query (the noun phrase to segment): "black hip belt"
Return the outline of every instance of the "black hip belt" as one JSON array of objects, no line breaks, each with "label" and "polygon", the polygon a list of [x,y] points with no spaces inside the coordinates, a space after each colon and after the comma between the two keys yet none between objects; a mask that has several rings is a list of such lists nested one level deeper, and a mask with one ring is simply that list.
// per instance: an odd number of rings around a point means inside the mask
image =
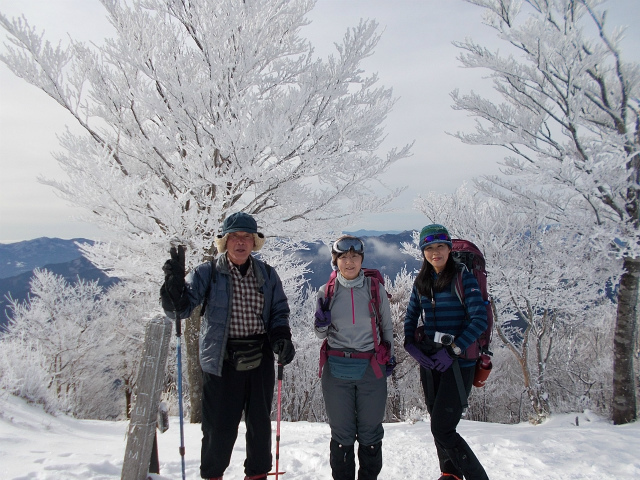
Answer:
[{"label": "black hip belt", "polygon": [[256,368],[260,365],[263,355],[262,351],[266,340],[266,334],[254,335],[246,337],[236,338],[229,338],[227,342],[227,346],[225,354],[225,360],[232,364],[237,371],[241,371],[250,370]]}]

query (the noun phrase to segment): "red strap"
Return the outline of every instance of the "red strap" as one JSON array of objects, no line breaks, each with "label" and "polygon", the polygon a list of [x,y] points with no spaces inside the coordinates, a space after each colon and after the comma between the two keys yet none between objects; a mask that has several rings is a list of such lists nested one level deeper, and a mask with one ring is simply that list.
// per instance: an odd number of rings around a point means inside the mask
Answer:
[{"label": "red strap", "polygon": [[337,271],[333,270],[330,276],[325,288],[325,298],[327,299],[331,299],[334,293],[335,288],[335,284],[337,276]]},{"label": "red strap", "polygon": [[320,366],[319,377],[321,377],[324,366],[330,356],[353,358],[370,360],[371,365],[376,376],[376,378],[382,378],[382,373],[381,369],[376,359],[376,355],[374,353],[360,352],[345,352],[337,350],[329,350],[326,338],[322,345],[320,355]]}]

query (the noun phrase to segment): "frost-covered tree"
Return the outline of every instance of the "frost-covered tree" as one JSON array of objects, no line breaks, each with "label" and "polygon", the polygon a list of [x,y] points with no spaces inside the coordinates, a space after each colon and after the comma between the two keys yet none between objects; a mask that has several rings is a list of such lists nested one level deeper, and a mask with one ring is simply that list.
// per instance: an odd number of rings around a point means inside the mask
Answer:
[{"label": "frost-covered tree", "polygon": [[489,69],[496,93],[503,99],[503,103],[472,93],[465,95],[453,92],[454,108],[469,112],[479,120],[474,134],[457,133],[462,142],[474,145],[500,145],[511,152],[503,161],[505,177],[487,177],[478,183],[489,194],[510,203],[534,199],[538,204],[547,206],[550,221],[573,226],[576,233],[589,237],[602,253],[623,259],[624,268],[619,287],[614,351],[613,384],[614,388],[613,419],[617,425],[636,419],[636,399],[633,363],[638,311],[637,304],[640,275],[640,213],[638,180],[640,173],[640,69],[637,63],[624,62],[620,45],[624,29],[606,29],[606,13],[599,10],[602,0],[467,0],[485,9],[485,22],[496,31],[509,50],[493,52],[469,39],[456,44],[461,50],[460,60],[465,67]]},{"label": "frost-covered tree", "polygon": [[[589,360],[595,351],[591,342],[578,341],[590,336],[589,332],[600,331],[608,309],[614,306],[606,297],[607,283],[619,275],[620,263],[598,253],[591,239],[577,235],[572,230],[548,223],[546,205],[536,211],[536,200],[532,198],[526,209],[522,205],[506,204],[486,198],[464,186],[451,195],[430,194],[416,199],[416,207],[431,221],[445,224],[454,237],[470,239],[479,246],[486,257],[490,292],[494,300],[495,324],[494,349],[504,345],[510,351],[520,367],[521,384],[527,395],[535,422],[545,419],[556,404],[556,397],[580,390],[575,384],[584,380],[588,382],[601,375],[589,373]],[[583,370],[582,379],[566,372]],[[411,249],[419,253],[414,245],[406,245]],[[567,366],[575,363],[572,370]]]},{"label": "frost-covered tree", "polygon": [[[372,54],[379,38],[375,21],[363,22],[346,32],[334,55],[321,60],[301,33],[313,0],[258,0],[250,2],[231,0],[147,0],[141,1],[101,0],[115,35],[98,45],[72,41],[67,45],[52,45],[24,18],[11,20],[0,14],[0,23],[10,38],[0,59],[18,76],[46,92],[84,129],[84,135],[67,132],[61,136],[62,151],[55,156],[70,180],[50,183],[70,202],[85,209],[86,219],[109,232],[113,242],[86,248],[89,260],[137,286],[136,290],[155,295],[162,277],[160,268],[171,240],[189,246],[188,269],[214,253],[212,240],[227,215],[240,210],[256,215],[261,230],[271,237],[287,237],[296,240],[317,238],[345,228],[360,213],[379,210],[399,192],[385,187],[380,175],[394,162],[409,155],[408,145],[379,156],[384,122],[394,103],[391,90],[377,85],[377,75],[365,75],[359,64]],[[195,317],[184,333],[190,346],[199,321]],[[190,364],[195,366],[196,348],[188,348]]]},{"label": "frost-covered tree", "polygon": [[393,325],[395,355],[397,364],[388,380],[388,396],[385,420],[389,422],[410,419],[413,413],[419,410],[425,413],[426,409],[419,373],[419,365],[406,351],[403,346],[404,342],[404,320],[416,272],[408,272],[404,267],[393,280],[386,278],[385,287],[392,296],[390,302]]},{"label": "frost-covered tree", "polygon": [[50,411],[63,410],[81,417],[107,419],[128,417],[135,392],[141,350],[144,340],[144,325],[155,306],[147,294],[138,299],[139,294],[123,284],[117,284],[104,291],[97,281],[87,282],[82,280],[72,283],[46,270],[36,270],[30,284],[30,298],[24,302],[12,301],[9,326],[0,338],[0,370],[3,388],[31,401],[44,404]]},{"label": "frost-covered tree", "polygon": [[50,44],[24,19],[0,19],[10,39],[0,59],[17,75],[46,92],[87,131],[83,136],[66,132],[61,139],[62,151],[55,156],[70,177],[68,182],[51,182],[65,198],[87,210],[87,219],[116,234],[116,247],[103,252],[103,265],[131,276],[157,275],[159,261],[165,257],[169,239],[176,238],[188,245],[195,263],[211,251],[212,238],[228,213],[240,210],[256,215],[261,228],[270,236],[315,238],[319,233],[342,229],[355,214],[379,208],[396,193],[382,186],[380,176],[390,164],[408,154],[408,149],[392,150],[382,159],[377,152],[383,138],[383,123],[394,102],[390,89],[377,86],[377,75],[364,76],[359,63],[372,54],[379,37],[376,22],[365,22],[347,31],[335,54],[324,60],[315,57],[312,45],[299,34],[314,1],[259,0],[254,2],[149,0],[138,2],[102,0],[115,34],[99,46],[73,41],[67,46]]},{"label": "frost-covered tree", "polygon": [[[12,302],[10,322],[1,340],[2,344],[14,346],[12,361],[19,365],[32,357],[43,359],[38,363],[45,373],[40,375],[41,388],[48,392],[43,398],[49,398],[50,408],[56,408],[81,417],[104,418],[108,415],[118,414],[105,398],[116,396],[114,384],[118,378],[110,366],[112,354],[108,349],[111,325],[105,321],[107,309],[102,290],[97,281],[87,282],[81,280],[71,285],[62,277],[45,270],[35,270],[30,284],[31,294],[29,301],[22,303]],[[34,381],[19,376],[31,375],[30,371],[15,372],[16,382],[13,388],[25,381]]]},{"label": "frost-covered tree", "polygon": [[[107,324],[108,328],[105,337],[102,341],[104,345],[110,345],[108,354],[103,360],[116,379],[120,395],[124,397],[124,407],[122,413],[126,418],[130,418],[132,403],[136,390],[138,373],[138,369],[141,362],[140,354],[144,344],[146,323],[152,316],[157,304],[156,299],[142,292],[138,292],[130,288],[128,284],[120,283],[111,287],[102,295],[101,300],[104,306],[100,321]],[[168,381],[175,377],[168,374]],[[172,356],[169,363],[175,360]]]}]

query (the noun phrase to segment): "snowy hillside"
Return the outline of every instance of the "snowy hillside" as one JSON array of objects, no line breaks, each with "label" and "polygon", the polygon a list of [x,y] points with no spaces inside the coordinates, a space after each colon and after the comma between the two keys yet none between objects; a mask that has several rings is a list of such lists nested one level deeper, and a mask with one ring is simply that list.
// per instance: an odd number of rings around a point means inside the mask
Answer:
[{"label": "snowy hillside", "polygon": [[[624,478],[633,479],[640,478],[640,423],[612,427],[608,422],[587,413],[578,415],[578,427],[575,423],[576,415],[558,415],[540,426],[487,424],[465,421],[461,422],[460,431],[473,447],[492,479],[544,480],[569,479],[599,480]],[[124,455],[127,422],[81,421],[62,416],[52,417],[39,408],[2,393],[0,397],[0,462],[3,479],[14,480],[32,478],[42,480],[94,480],[119,479]],[[385,424],[384,465],[380,480],[437,479],[438,469],[427,420],[412,423]],[[286,480],[314,480],[331,478],[328,462],[329,428],[325,423],[282,423],[281,466],[287,473],[280,477]],[[178,418],[171,418],[170,430],[159,436],[159,451],[161,474],[156,479],[177,479],[181,477]],[[188,479],[199,480],[200,425],[185,424],[186,467]],[[225,480],[243,480],[244,423],[241,427],[231,465],[225,475]]]}]

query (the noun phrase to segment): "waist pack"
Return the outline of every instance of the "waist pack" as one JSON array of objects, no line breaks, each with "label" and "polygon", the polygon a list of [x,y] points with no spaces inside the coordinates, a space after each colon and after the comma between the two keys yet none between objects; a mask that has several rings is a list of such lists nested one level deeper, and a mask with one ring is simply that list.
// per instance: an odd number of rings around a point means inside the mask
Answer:
[{"label": "waist pack", "polygon": [[349,359],[365,359],[369,363],[370,363],[377,378],[381,378],[383,374],[380,364],[386,364],[389,360],[390,346],[388,342],[383,342],[377,352],[346,352],[338,350],[330,350],[328,346],[328,341],[326,338],[322,344],[320,351],[319,372],[319,376],[321,379],[323,369],[325,365],[330,357],[340,357]]},{"label": "waist pack", "polygon": [[229,339],[227,345],[227,349],[225,353],[225,359],[233,366],[236,371],[245,371],[255,369],[260,365],[263,355],[264,335],[257,338],[250,337],[244,338],[237,338]]},{"label": "waist pack", "polygon": [[360,380],[364,375],[370,363],[370,359],[362,358],[345,357],[333,356],[328,357],[328,364],[332,376],[339,379],[350,380]]}]

